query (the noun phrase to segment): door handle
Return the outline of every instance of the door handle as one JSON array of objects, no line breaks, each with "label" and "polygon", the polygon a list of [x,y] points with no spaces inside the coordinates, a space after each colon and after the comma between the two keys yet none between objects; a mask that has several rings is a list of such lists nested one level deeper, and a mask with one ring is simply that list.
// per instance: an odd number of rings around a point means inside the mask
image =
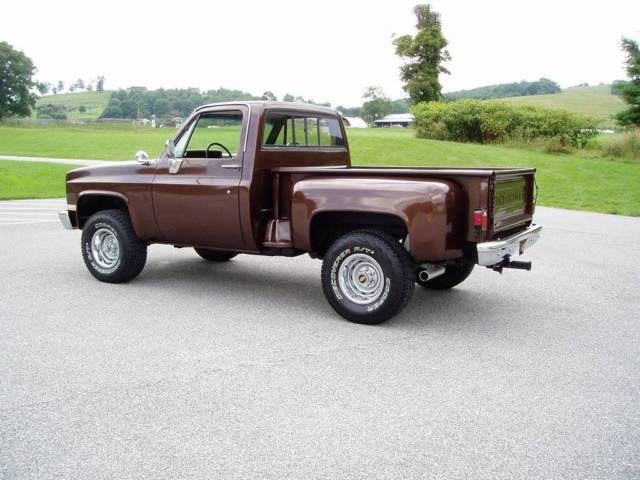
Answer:
[{"label": "door handle", "polygon": [[225,169],[240,169],[241,165],[239,164],[222,164],[221,167]]}]

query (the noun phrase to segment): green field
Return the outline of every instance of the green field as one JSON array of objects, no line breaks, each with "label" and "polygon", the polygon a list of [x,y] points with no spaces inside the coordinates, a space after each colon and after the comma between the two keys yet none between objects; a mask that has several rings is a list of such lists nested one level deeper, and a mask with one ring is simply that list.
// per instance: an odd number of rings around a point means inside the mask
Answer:
[{"label": "green field", "polygon": [[[348,131],[354,165],[478,166],[515,167],[533,166],[537,168],[540,191],[539,204],[548,206],[640,216],[640,162],[629,160],[625,161],[586,157],[579,154],[551,154],[529,149],[518,149],[501,146],[466,144],[417,139],[410,130],[388,129],[352,129]],[[133,159],[135,151],[143,149],[153,157],[161,151],[165,140],[173,136],[175,129],[154,129],[130,125],[80,125],[76,126],[34,126],[26,127],[0,126],[0,154],[117,160]],[[44,166],[45,170],[54,166]]]},{"label": "green field", "polygon": [[531,104],[551,108],[563,109],[591,116],[602,121],[601,127],[606,128],[615,128],[615,120],[611,117],[625,108],[626,103],[619,97],[610,93],[610,85],[598,85],[600,86],[578,87],[573,87],[562,90],[562,92],[556,94],[523,96],[506,98],[500,100],[521,104]]},{"label": "green field", "polygon": [[[68,110],[67,114],[68,120],[74,121],[85,120],[95,120],[100,116],[107,105],[111,91],[95,92],[82,92],[42,96],[36,102],[36,106],[50,104],[57,104],[64,105]],[[87,111],[82,113],[77,110],[83,105],[86,107]],[[34,109],[33,116],[35,117],[36,113]]]},{"label": "green field", "polygon": [[0,200],[12,199],[43,198],[63,197],[65,193],[65,174],[70,170],[78,167],[73,165],[51,164],[36,162],[8,161],[0,161]]}]

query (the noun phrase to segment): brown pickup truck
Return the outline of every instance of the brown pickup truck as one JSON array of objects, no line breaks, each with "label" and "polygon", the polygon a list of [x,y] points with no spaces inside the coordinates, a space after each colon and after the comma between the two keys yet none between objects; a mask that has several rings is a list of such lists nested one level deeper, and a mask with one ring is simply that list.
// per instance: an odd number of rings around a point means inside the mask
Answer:
[{"label": "brown pickup truck", "polygon": [[82,229],[82,253],[88,270],[100,281],[118,283],[134,279],[145,266],[148,244],[157,243],[194,248],[196,253],[210,262],[228,261],[239,253],[287,256],[308,255],[323,259],[321,281],[326,298],[337,313],[351,321],[369,324],[379,323],[398,313],[409,302],[415,283],[427,289],[449,289],[466,280],[476,263],[501,272],[503,268],[530,269],[530,262],[511,260],[537,241],[542,227],[532,224],[535,201],[535,169],[473,168],[404,168],[352,167],[344,124],[339,113],[333,110],[304,104],[261,102],[235,102],[198,107],[155,161],[139,151],[134,162],[77,169],[67,173],[67,210],[59,214],[64,227]]}]

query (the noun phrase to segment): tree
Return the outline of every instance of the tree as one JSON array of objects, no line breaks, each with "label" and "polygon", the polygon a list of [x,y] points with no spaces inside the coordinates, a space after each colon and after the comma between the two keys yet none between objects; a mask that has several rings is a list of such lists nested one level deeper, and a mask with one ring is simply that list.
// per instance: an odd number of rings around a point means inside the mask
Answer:
[{"label": "tree", "polygon": [[6,117],[13,116],[29,116],[35,104],[36,96],[32,90],[40,85],[32,78],[36,70],[31,59],[22,52],[15,50],[12,46],[5,42],[0,42],[0,120]]},{"label": "tree", "polygon": [[120,109],[121,107],[122,118],[129,118],[133,119],[137,118],[138,112],[138,106],[135,101],[131,100],[126,100],[121,103]]},{"label": "tree", "polygon": [[622,42],[622,48],[625,52],[627,56],[626,63],[626,71],[629,78],[629,82],[618,86],[618,88],[624,101],[629,105],[629,108],[619,113],[616,117],[619,123],[624,126],[633,125],[640,126],[640,49],[637,41],[623,37]]},{"label": "tree", "polygon": [[62,93],[64,89],[64,82],[60,80],[60,81],[57,82],[58,87],[57,87],[59,92]]},{"label": "tree", "polygon": [[165,98],[159,98],[155,100],[154,108],[154,112],[153,113],[158,116],[163,116],[167,114],[168,114],[170,107],[169,101]]},{"label": "tree", "polygon": [[284,95],[283,100],[285,102],[293,102],[295,101],[295,97],[292,95],[287,93],[287,94]]},{"label": "tree", "polygon": [[265,91],[261,97],[261,100],[272,101],[277,101],[277,98],[274,93],[270,91]]},{"label": "tree", "polygon": [[83,80],[79,78],[75,83],[75,87],[79,90],[83,90],[85,87],[84,82]]},{"label": "tree", "polygon": [[338,106],[337,105],[336,110],[343,114],[344,116],[351,117],[360,117],[362,114],[362,108],[360,107],[350,107]]},{"label": "tree", "polygon": [[366,87],[363,97],[365,101],[362,106],[362,110],[361,110],[363,118],[369,123],[371,123],[378,119],[383,117],[391,112],[392,108],[392,103],[390,99],[386,97],[381,87],[374,86]]},{"label": "tree", "polygon": [[417,18],[416,28],[418,32],[415,36],[405,35],[395,38],[393,42],[396,49],[396,54],[407,61],[401,68],[401,77],[405,84],[404,89],[410,96],[414,104],[424,101],[442,100],[442,87],[439,81],[439,73],[449,74],[449,72],[442,64],[451,59],[446,47],[448,43],[442,33],[440,15],[436,12],[431,10],[431,6],[427,4],[415,6],[414,11]]},{"label": "tree", "polygon": [[104,87],[105,77],[103,76],[98,76],[96,83],[96,91],[100,92],[104,91]]}]

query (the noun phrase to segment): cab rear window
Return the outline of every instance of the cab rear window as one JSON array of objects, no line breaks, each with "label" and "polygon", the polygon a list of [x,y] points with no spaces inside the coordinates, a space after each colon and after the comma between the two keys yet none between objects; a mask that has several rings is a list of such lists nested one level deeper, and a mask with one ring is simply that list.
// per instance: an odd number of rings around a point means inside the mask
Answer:
[{"label": "cab rear window", "polygon": [[340,148],[346,146],[338,118],[313,114],[309,115],[292,114],[279,112],[269,112],[266,117],[263,141],[263,146],[270,147],[301,147]]}]

